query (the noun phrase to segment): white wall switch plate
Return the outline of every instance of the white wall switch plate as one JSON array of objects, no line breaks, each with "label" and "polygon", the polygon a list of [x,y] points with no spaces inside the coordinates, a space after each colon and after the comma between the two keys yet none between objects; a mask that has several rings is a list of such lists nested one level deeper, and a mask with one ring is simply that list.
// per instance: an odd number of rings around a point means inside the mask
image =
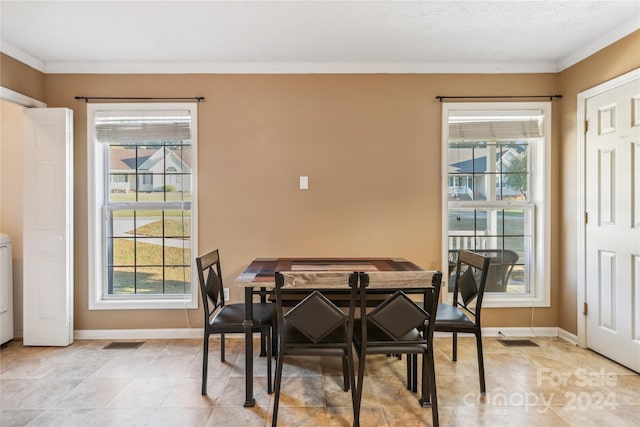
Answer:
[{"label": "white wall switch plate", "polygon": [[230,298],[229,289],[225,288],[224,290],[223,288],[224,294],[224,299],[225,301],[229,301]]},{"label": "white wall switch plate", "polygon": [[309,188],[308,176],[300,176],[299,181],[299,186],[301,190],[305,190]]}]

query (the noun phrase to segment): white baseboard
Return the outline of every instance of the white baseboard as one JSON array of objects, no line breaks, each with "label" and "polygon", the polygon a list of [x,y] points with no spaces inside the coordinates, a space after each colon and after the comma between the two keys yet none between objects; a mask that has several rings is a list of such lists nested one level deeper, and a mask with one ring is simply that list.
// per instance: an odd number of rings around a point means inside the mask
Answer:
[{"label": "white baseboard", "polygon": [[[503,328],[497,327],[491,327],[487,328],[482,328],[482,337],[501,337],[505,338],[516,337],[559,337],[559,328],[555,327],[507,327]],[[441,332],[435,332],[434,337],[442,337],[451,336],[451,333]],[[459,336],[471,335],[473,334],[459,334]]]},{"label": "white baseboard", "polygon": [[175,329],[117,329],[83,330],[74,330],[74,339],[190,339],[203,337],[203,328],[177,328]]},{"label": "white baseboard", "polygon": [[571,333],[566,331],[566,330],[559,328],[558,329],[558,337],[574,345],[578,345],[578,339],[577,335]]},{"label": "white baseboard", "polygon": [[[203,334],[202,328],[177,328],[175,329],[124,329],[92,330],[78,330],[74,331],[74,339],[188,339],[197,339],[202,338]],[[482,328],[483,337],[558,337],[573,344],[577,344],[577,336],[557,327],[509,327],[503,328],[492,327],[488,328]],[[452,335],[450,333],[442,332],[436,332],[435,337],[447,337]],[[244,337],[244,334],[225,334],[230,337]],[[461,337],[469,334],[460,334]]]}]

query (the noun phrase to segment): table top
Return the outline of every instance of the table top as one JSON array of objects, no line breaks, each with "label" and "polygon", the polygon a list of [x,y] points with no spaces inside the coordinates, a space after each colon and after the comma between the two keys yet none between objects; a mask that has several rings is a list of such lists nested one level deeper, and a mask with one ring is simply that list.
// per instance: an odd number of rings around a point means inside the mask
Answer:
[{"label": "table top", "polygon": [[294,272],[299,271],[310,272],[352,272],[356,271],[363,272],[410,272],[423,271],[423,269],[413,263],[402,258],[257,258],[236,278],[234,285],[248,287],[275,287],[274,276],[275,271],[286,272]]}]

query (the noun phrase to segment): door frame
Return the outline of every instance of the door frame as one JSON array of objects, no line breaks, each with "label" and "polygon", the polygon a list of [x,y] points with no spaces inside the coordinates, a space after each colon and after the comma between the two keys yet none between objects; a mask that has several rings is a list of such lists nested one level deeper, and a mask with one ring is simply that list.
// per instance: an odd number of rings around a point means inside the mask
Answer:
[{"label": "door frame", "polygon": [[577,231],[577,330],[577,343],[579,347],[587,348],[587,318],[582,311],[586,300],[587,289],[586,274],[586,224],[584,219],[586,214],[586,170],[585,166],[586,160],[586,141],[585,134],[586,104],[588,99],[640,78],[640,67],[624,74],[577,94],[577,118],[576,122],[577,132]]},{"label": "door frame", "polygon": [[2,86],[0,86],[0,99],[4,100],[29,108],[46,108],[47,106],[45,103],[10,89]]}]

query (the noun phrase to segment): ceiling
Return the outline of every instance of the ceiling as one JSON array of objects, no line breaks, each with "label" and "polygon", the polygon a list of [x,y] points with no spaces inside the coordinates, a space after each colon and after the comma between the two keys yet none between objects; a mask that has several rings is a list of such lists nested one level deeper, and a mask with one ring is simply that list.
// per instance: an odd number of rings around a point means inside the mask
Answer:
[{"label": "ceiling", "polygon": [[340,73],[547,72],[560,71],[611,43],[640,28],[640,0],[607,1],[334,1],[10,1],[0,0],[0,50],[46,73],[137,73],[148,72],[171,73]]}]

